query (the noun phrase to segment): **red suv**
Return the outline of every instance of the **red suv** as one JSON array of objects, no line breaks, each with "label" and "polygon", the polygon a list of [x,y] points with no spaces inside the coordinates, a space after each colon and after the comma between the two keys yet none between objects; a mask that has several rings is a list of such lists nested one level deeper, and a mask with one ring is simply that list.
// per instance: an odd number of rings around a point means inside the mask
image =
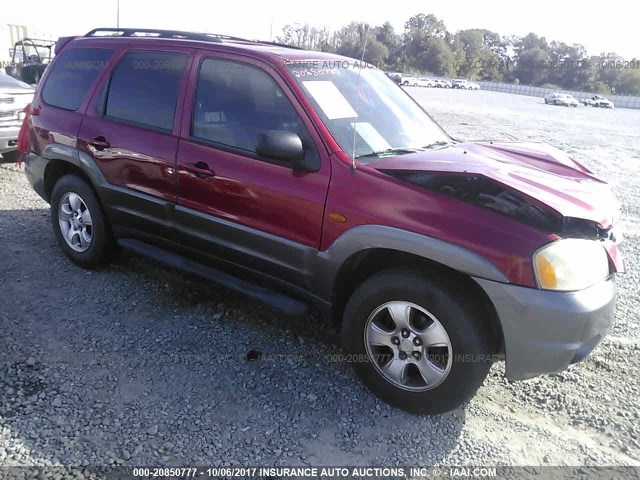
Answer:
[{"label": "red suv", "polygon": [[56,55],[38,87],[24,130],[26,173],[34,189],[50,204],[53,230],[61,249],[76,264],[90,269],[108,260],[118,246],[231,287],[290,313],[301,314],[311,305],[341,325],[346,358],[370,390],[387,402],[418,414],[451,410],[474,396],[495,359],[505,359],[507,379],[519,380],[561,370],[584,359],[600,341],[612,322],[616,295],[615,275],[624,269],[617,245],[620,206],[608,185],[563,152],[543,144],[508,142],[462,142],[449,137],[411,97],[377,68],[336,55],[223,36],[158,30],[97,29],[82,37],[66,37],[56,44]]}]

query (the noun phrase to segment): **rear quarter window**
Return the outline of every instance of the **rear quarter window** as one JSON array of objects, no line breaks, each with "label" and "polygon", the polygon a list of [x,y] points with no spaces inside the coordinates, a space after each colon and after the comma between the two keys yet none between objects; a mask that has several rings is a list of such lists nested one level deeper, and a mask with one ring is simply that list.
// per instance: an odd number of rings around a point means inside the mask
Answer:
[{"label": "rear quarter window", "polygon": [[48,76],[42,92],[42,99],[49,105],[67,110],[75,111],[80,107],[93,83],[101,71],[108,66],[108,61],[113,53],[112,49],[94,48],[71,48],[58,54],[55,61],[51,66],[51,71]]}]

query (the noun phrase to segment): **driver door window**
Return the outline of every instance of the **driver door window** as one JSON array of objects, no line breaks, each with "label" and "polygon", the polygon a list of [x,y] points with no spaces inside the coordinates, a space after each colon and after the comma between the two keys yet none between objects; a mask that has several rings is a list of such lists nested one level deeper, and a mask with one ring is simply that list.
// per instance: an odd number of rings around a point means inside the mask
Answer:
[{"label": "driver door window", "polygon": [[300,136],[307,155],[317,155],[311,138],[301,120],[289,101],[273,79],[264,71],[249,65],[226,60],[204,59],[201,65],[197,85],[191,131],[192,138],[243,152],[249,155],[256,155],[256,148],[261,134],[269,130],[279,130],[292,132]]}]

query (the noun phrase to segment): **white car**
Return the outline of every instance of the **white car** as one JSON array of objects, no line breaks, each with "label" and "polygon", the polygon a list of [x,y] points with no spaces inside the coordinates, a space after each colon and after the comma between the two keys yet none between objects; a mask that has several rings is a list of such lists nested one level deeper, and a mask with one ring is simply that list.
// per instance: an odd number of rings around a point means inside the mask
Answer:
[{"label": "white car", "polygon": [[0,153],[5,161],[14,161],[18,158],[17,145],[17,141],[20,128],[25,114],[22,110],[32,101],[35,90],[33,87],[10,76],[0,72]]},{"label": "white car", "polygon": [[570,107],[568,106],[574,107],[578,107],[579,103],[577,99],[572,96],[568,94],[558,93],[550,93],[545,96],[545,104],[560,105]]},{"label": "white car", "polygon": [[443,79],[435,79],[436,85],[436,87],[441,88],[452,88],[452,84],[450,81]]},{"label": "white car", "polygon": [[614,108],[614,103],[611,101],[599,95],[595,95],[588,99],[584,100],[583,103],[586,106],[592,106],[600,108]]},{"label": "white car", "polygon": [[402,80],[402,85],[404,86],[421,87],[427,87],[431,86],[431,84],[430,80],[424,78],[414,77],[408,77],[404,76]]},{"label": "white car", "polygon": [[428,78],[420,78],[420,84],[419,86],[432,88],[436,86],[436,82],[434,79]]},{"label": "white car", "polygon": [[480,89],[480,85],[474,82],[462,79],[456,79],[451,82],[453,83],[452,84],[453,88],[462,89],[472,90],[476,90]]}]

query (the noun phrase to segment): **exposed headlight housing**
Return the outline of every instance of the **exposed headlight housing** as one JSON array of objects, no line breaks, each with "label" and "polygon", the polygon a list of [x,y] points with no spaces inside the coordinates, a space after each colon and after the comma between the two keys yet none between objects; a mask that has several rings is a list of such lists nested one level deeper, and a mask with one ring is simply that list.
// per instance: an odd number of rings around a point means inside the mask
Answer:
[{"label": "exposed headlight housing", "polygon": [[574,291],[587,288],[605,279],[610,273],[608,256],[602,244],[598,241],[582,239],[563,239],[545,246],[536,252],[533,257],[534,271],[538,287],[545,290]]}]

